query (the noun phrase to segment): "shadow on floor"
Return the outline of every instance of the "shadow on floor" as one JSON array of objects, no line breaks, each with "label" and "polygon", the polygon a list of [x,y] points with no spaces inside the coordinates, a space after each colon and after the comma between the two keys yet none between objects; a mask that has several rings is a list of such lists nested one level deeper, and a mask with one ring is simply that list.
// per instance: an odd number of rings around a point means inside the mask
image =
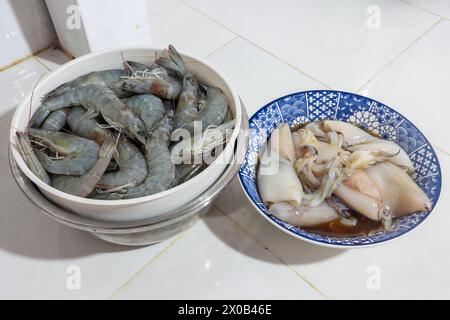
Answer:
[{"label": "shadow on floor", "polygon": [[[216,204],[218,208],[225,208],[232,214],[226,214],[221,210],[224,214],[228,216],[242,231],[247,233],[269,251],[278,258],[276,261],[292,265],[304,265],[331,259],[340,254],[345,254],[346,250],[334,249],[311,244],[293,237],[278,229],[260,215],[251,205],[245,197],[236,178],[232,183],[222,194]],[[219,228],[215,219],[222,219],[220,215],[216,214],[209,214],[204,220],[212,233],[232,248],[239,251],[244,254],[251,255],[253,251],[244,250]],[[252,257],[256,259],[261,259],[261,255],[257,253]],[[263,255],[267,262],[274,262],[265,258],[271,255]]]}]

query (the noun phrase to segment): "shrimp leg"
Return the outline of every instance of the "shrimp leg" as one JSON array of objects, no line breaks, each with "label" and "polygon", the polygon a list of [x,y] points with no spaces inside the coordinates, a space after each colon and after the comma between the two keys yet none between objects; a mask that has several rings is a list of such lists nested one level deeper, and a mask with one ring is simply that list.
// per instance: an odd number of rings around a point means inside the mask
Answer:
[{"label": "shrimp leg", "polygon": [[86,197],[94,190],[96,185],[107,168],[113,155],[115,147],[115,141],[111,136],[107,136],[99,151],[99,156],[97,161],[93,167],[87,173],[80,177],[68,176],[57,176],[52,179],[52,186],[57,189],[70,194],[81,197]]},{"label": "shrimp leg", "polygon": [[[176,109],[174,117],[174,130],[182,128],[186,125],[190,118],[194,117],[198,112],[198,106],[199,84],[196,78],[187,70],[181,57],[173,46],[169,46],[169,54],[171,62],[176,70],[182,74],[183,74],[183,85]],[[160,59],[159,64],[163,61],[168,61],[163,64],[167,65],[170,61]]]}]

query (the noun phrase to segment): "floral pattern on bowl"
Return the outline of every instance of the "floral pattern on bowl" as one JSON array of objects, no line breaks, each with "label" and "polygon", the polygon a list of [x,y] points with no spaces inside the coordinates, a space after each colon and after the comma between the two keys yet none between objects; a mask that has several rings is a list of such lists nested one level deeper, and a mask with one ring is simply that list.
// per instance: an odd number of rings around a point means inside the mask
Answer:
[{"label": "floral pattern on bowl", "polygon": [[298,238],[317,244],[334,247],[358,247],[371,246],[393,240],[407,233],[415,228],[428,218],[432,210],[413,214],[395,220],[392,230],[388,232],[382,232],[368,236],[340,237],[320,235],[289,224],[271,215],[261,199],[258,192],[256,180],[256,173],[259,153],[272,132],[282,122],[288,123],[292,127],[318,120],[329,119],[350,122],[379,135],[384,139],[394,141],[404,149],[411,159],[416,169],[415,181],[422,188],[432,201],[434,208],[439,198],[442,181],[441,169],[436,154],[431,145],[422,133],[406,118],[392,109],[379,102],[363,96],[346,92],[317,90],[297,93],[280,98],[268,104],[255,113],[249,121],[249,146],[242,166],[239,173],[240,182],[246,194],[251,202],[264,217],[284,231]]}]

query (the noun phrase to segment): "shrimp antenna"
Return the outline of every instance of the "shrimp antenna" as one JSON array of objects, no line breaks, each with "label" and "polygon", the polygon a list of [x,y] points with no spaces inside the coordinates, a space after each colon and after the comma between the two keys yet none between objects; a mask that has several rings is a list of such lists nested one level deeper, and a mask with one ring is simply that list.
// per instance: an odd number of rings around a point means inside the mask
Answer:
[{"label": "shrimp antenna", "polygon": [[[43,73],[35,84],[32,91],[30,100],[29,109],[28,122],[30,122],[32,116],[31,114],[32,104],[35,92],[36,89],[38,85],[42,79],[46,74],[44,72],[44,75]],[[26,128],[25,131],[26,133]]]}]

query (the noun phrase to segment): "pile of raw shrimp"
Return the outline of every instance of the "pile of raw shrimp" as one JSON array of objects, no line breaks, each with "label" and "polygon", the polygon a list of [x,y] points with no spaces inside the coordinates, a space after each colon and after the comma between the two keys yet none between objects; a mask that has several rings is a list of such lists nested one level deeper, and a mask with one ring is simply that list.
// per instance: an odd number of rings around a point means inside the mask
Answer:
[{"label": "pile of raw shrimp", "polygon": [[[220,145],[223,149],[228,133],[234,126],[234,120],[230,120],[229,106],[226,98],[220,89],[199,82],[195,75],[187,69],[183,60],[173,46],[169,46],[166,57],[160,57],[152,66],[130,61],[126,61],[124,69],[118,69],[92,72],[62,85],[45,95],[40,106],[33,115],[25,132],[18,132],[19,147],[23,157],[31,171],[44,182],[68,194],[105,200],[128,199],[142,197],[159,193],[176,186],[192,178],[208,166],[203,161],[192,163],[188,161],[202,153],[214,154]],[[183,162],[175,163],[171,151],[182,143],[183,148]],[[178,142],[171,141],[175,133],[183,138]],[[215,134],[210,134],[211,130],[215,130]]]}]

